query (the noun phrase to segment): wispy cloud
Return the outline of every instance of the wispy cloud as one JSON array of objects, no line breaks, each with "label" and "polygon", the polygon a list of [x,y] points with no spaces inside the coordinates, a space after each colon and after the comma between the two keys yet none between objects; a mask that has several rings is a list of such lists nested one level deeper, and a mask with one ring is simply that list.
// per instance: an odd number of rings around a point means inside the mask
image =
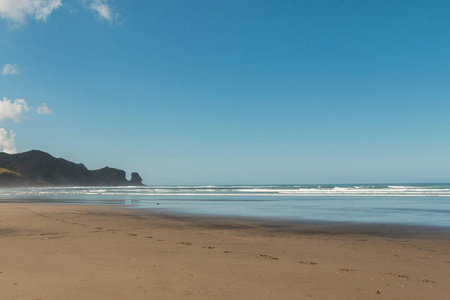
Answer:
[{"label": "wispy cloud", "polygon": [[42,105],[37,108],[37,113],[40,114],[52,114],[53,112],[53,110],[48,107],[46,103],[43,103]]},{"label": "wispy cloud", "polygon": [[4,128],[0,128],[0,151],[6,153],[13,154],[17,153],[17,150],[15,144],[15,135],[13,131],[11,130],[10,129],[9,134]]},{"label": "wispy cloud", "polygon": [[17,99],[13,102],[5,97],[0,102],[0,122],[2,122],[7,119],[12,119],[16,123],[20,121],[23,116],[25,112],[29,111],[29,107],[24,99]]},{"label": "wispy cloud", "polygon": [[107,0],[90,0],[88,4],[88,7],[92,10],[97,13],[100,18],[105,20],[112,21],[113,21],[117,14],[113,12],[113,11]]},{"label": "wispy cloud", "polygon": [[55,10],[59,8],[62,5],[61,0],[0,0],[0,18],[6,20],[10,27],[15,28],[27,23],[27,19],[32,18],[37,20],[46,21],[47,17]]},{"label": "wispy cloud", "polygon": [[19,74],[20,72],[18,66],[19,65],[13,64],[7,64],[3,66],[2,71],[2,75],[12,75]]}]

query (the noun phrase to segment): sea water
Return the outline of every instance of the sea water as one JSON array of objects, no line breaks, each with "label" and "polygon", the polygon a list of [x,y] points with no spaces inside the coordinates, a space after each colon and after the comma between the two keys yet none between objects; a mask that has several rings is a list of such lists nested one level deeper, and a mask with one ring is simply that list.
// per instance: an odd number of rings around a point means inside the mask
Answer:
[{"label": "sea water", "polygon": [[151,210],[165,212],[195,214],[215,216],[245,217],[297,221],[317,221],[394,224],[450,227],[450,184],[353,184],[349,185],[253,185],[169,186],[119,187],[56,187],[0,189],[0,203],[41,203],[122,205],[130,208]]}]

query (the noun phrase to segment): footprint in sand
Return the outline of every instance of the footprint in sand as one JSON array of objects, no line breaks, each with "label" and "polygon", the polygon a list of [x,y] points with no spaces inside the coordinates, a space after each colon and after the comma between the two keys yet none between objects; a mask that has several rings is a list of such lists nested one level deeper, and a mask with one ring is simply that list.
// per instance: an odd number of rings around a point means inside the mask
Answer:
[{"label": "footprint in sand", "polygon": [[[411,277],[407,275],[401,274],[389,273],[389,275],[394,276],[399,278],[408,279],[408,280],[412,278]],[[420,282],[433,284],[437,282],[436,281],[427,279],[417,278],[415,279]]]},{"label": "footprint in sand", "polygon": [[410,276],[402,274],[388,273],[388,275],[389,275],[400,278],[409,279],[410,277]]},{"label": "footprint in sand", "polygon": [[280,260],[276,257],[271,256],[264,254],[259,254],[259,256],[257,257],[262,258],[276,260]]},{"label": "footprint in sand", "polygon": [[299,261],[300,264],[313,265],[318,265],[318,263],[317,262],[305,261]]},{"label": "footprint in sand", "polygon": [[62,232],[60,233],[56,232],[52,232],[50,233],[46,233],[38,234],[42,236],[52,235],[56,235],[68,233],[69,232]]},{"label": "footprint in sand", "polygon": [[437,283],[435,281],[427,279],[423,279],[417,278],[418,281],[426,283],[432,283],[430,284]]}]

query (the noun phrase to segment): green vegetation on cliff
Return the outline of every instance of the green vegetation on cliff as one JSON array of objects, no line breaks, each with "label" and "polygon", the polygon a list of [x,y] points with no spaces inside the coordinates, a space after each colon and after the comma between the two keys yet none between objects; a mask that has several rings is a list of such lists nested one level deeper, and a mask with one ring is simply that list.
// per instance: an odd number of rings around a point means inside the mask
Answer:
[{"label": "green vegetation on cliff", "polygon": [[24,178],[22,174],[3,168],[0,167],[0,184],[1,184],[9,186],[20,186],[24,184]]}]

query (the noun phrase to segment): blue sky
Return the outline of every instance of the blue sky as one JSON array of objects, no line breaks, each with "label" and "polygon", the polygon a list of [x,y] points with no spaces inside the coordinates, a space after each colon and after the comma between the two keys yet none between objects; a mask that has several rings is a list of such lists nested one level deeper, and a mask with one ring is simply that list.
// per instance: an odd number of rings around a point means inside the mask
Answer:
[{"label": "blue sky", "polygon": [[[150,1],[86,0],[0,0],[0,98],[4,104],[0,119],[0,151],[13,144],[18,152],[39,149],[75,162],[83,162],[90,169],[110,166],[139,172],[147,184],[242,184],[303,183],[426,182],[448,182],[450,171],[450,1],[233,1],[202,1],[154,0]],[[16,108],[16,120],[6,113],[6,106]],[[16,99],[23,99],[28,107],[21,105]]]}]

